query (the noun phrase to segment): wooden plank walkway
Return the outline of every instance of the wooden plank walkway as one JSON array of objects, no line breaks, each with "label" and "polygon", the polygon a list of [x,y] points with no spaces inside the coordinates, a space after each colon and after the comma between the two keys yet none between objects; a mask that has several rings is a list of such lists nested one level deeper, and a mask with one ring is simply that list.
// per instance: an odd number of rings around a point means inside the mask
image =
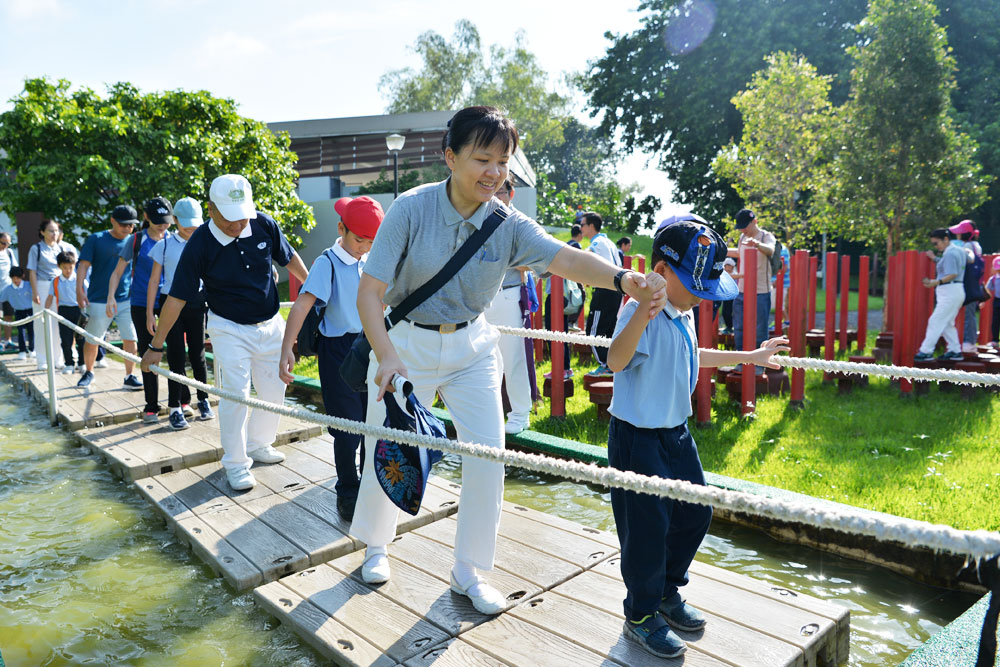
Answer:
[{"label": "wooden plank walkway", "polygon": [[257,588],[253,593],[258,602],[329,659],[342,665],[627,665],[760,666],[789,665],[811,667],[835,665],[847,659],[849,611],[804,594],[775,587],[701,563],[695,563],[685,596],[706,614],[708,625],[701,633],[681,633],[690,648],[681,659],[667,660],[656,658],[622,637],[624,585],[620,576],[616,536],[515,505],[504,504],[495,569],[487,578],[510,600],[511,608],[493,619],[477,614],[465,597],[451,593],[448,581],[456,523],[454,517],[433,522],[396,538],[389,551],[394,577],[383,586],[367,586],[359,576],[364,552],[358,551]]},{"label": "wooden plank walkway", "polygon": [[[125,375],[124,364],[113,356],[106,356],[108,368],[94,370],[95,379],[89,387],[81,388],[75,386],[80,377],[78,373],[64,374],[57,370],[55,377],[58,401],[58,421],[68,429],[74,431],[87,427],[94,427],[131,421],[137,418],[145,403],[143,392],[126,389],[122,384]],[[3,373],[43,405],[48,405],[48,383],[46,371],[37,369],[35,359],[20,360],[5,355],[0,363]],[[158,377],[160,402],[165,404],[167,386],[165,379]]]},{"label": "wooden plank walkway", "polygon": [[[200,557],[236,589],[242,591],[355,551],[364,545],[348,535],[349,526],[336,511],[335,474],[332,438],[325,436],[278,447],[286,456],[284,463],[269,465],[255,464],[252,469],[258,485],[250,491],[236,492],[229,487],[220,463],[212,462],[141,479],[135,482],[136,490],[153,504],[172,529]],[[424,504],[417,516],[401,515],[399,531],[405,532],[454,513],[458,505],[458,493],[448,482],[435,478],[428,488]]]},{"label": "wooden plank walkway", "polygon": [[[223,452],[220,443],[218,419],[207,421],[189,420],[191,428],[181,431],[172,431],[162,417],[158,424],[148,425],[136,420],[95,428],[81,429],[75,434],[79,443],[102,457],[113,470],[127,481],[132,481],[220,460]],[[281,416],[275,444],[279,445],[305,440],[325,433],[321,426],[297,419]]]}]

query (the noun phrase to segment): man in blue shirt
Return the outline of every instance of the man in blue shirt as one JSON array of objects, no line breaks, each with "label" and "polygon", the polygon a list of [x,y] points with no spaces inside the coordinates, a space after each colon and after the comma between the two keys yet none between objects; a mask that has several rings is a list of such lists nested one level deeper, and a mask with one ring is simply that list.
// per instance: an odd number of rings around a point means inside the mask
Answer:
[{"label": "man in blue shirt", "polygon": [[[103,337],[112,321],[116,321],[123,343],[123,350],[132,354],[137,353],[136,334],[130,315],[129,298],[131,271],[126,270],[113,295],[108,294],[109,278],[117,265],[120,254],[130,238],[133,230],[138,223],[136,210],[132,206],[118,205],[111,213],[112,229],[89,236],[83,244],[77,269],[78,275],[86,277],[89,269],[89,286],[85,288],[86,280],[77,280],[77,302],[80,309],[87,314],[86,331],[96,337]],[[93,371],[98,355],[98,346],[88,341],[84,345],[84,360],[85,370],[77,386],[87,386],[93,381]],[[142,390],[142,385],[133,374],[134,363],[126,360],[125,365],[126,372],[125,387],[134,390]],[[108,298],[113,298],[118,307],[114,315],[109,318],[106,307]]]},{"label": "man in blue shirt", "polygon": [[[198,228],[190,237],[178,263],[168,297],[162,307],[156,334],[143,357],[142,368],[146,370],[161,361],[164,341],[187,301],[198,298],[202,281],[209,308],[207,329],[211,340],[222,387],[249,396],[251,380],[258,398],[274,403],[283,403],[285,387],[278,374],[285,320],[278,314],[279,304],[276,285],[272,277],[272,260],[288,268],[289,272],[304,283],[309,273],[300,257],[290,246],[274,220],[266,214],[255,209],[250,183],[243,176],[228,174],[216,178],[211,185],[208,212],[212,222]],[[256,483],[250,471],[253,462],[276,463],[284,460],[284,455],[273,448],[279,415],[263,410],[249,410],[244,404],[222,399],[219,406],[220,437],[224,453],[221,461],[233,490],[248,490]]]}]

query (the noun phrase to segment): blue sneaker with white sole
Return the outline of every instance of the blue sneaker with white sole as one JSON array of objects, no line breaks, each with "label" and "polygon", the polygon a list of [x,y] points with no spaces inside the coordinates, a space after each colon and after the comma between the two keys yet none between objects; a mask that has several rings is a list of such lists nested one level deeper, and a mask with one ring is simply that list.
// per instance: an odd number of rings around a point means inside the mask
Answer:
[{"label": "blue sneaker with white sole", "polygon": [[677,592],[672,598],[662,600],[659,608],[660,612],[670,626],[678,630],[692,632],[697,631],[705,627],[706,621],[702,613],[687,603]]},{"label": "blue sneaker with white sole", "polygon": [[625,619],[623,633],[624,637],[639,644],[649,652],[658,657],[665,658],[673,658],[679,656],[685,652],[687,647],[684,641],[673,632],[665,619],[658,612],[645,617],[638,623]]}]

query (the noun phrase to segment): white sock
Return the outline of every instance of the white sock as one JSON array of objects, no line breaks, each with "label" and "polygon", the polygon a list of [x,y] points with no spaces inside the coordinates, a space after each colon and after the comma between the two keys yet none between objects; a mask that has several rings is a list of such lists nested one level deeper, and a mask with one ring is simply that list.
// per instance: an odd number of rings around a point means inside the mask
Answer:
[{"label": "white sock", "polygon": [[385,545],[379,546],[369,545],[366,550],[365,561],[366,561],[371,557],[377,555],[387,555],[387,549]]},{"label": "white sock", "polygon": [[464,588],[468,587],[470,583],[474,581],[477,575],[476,569],[472,564],[465,561],[456,560],[452,570],[454,576],[457,583]]},{"label": "white sock", "polygon": [[178,413],[182,412],[181,411],[181,408],[177,407],[171,407],[170,410],[171,414]]}]

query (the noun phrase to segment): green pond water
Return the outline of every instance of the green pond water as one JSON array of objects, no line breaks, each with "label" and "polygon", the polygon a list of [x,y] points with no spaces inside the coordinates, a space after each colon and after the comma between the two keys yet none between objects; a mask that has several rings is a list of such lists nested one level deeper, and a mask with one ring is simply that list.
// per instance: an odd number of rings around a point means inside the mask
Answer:
[{"label": "green pond water", "polygon": [[[0,653],[8,667],[46,665],[324,665],[322,658],[256,606],[250,594],[236,595],[168,531],[146,502],[62,431],[50,427],[41,408],[6,384],[0,384]],[[704,561],[841,604],[851,609],[851,665],[894,665],[975,601],[976,596],[930,588],[876,568],[796,546],[779,543],[752,531],[716,521],[698,556]],[[601,490],[519,471],[509,472],[506,499],[601,529],[614,529],[608,495]],[[446,459],[436,469],[437,474],[460,481],[459,463]]]}]

